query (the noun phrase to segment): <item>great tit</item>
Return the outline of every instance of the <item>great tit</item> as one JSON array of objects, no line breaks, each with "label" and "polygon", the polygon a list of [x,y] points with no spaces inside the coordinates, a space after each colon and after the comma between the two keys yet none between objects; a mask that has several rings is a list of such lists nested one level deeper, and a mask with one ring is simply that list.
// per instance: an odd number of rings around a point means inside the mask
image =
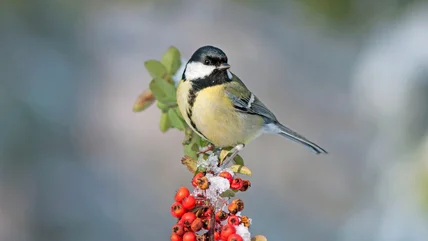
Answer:
[{"label": "great tit", "polygon": [[230,67],[227,56],[221,49],[211,46],[205,46],[200,48],[195,52],[187,63],[180,82],[177,88],[177,101],[180,112],[187,123],[193,131],[213,144],[218,147],[233,147],[229,161],[232,160],[245,145],[259,136],[263,133],[271,133],[280,135],[302,144],[311,149],[317,154],[328,152],[299,134],[281,124],[274,115],[245,85],[237,76],[230,72]]}]

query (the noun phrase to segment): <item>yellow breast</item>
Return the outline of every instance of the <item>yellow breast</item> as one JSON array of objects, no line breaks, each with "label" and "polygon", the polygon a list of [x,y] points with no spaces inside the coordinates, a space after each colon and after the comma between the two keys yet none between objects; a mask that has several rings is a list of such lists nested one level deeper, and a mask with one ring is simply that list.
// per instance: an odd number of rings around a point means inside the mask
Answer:
[{"label": "yellow breast", "polygon": [[[208,87],[200,91],[196,94],[196,98],[192,108],[192,114],[191,118],[196,127],[195,132],[199,132],[215,145],[220,147],[233,146],[239,144],[246,144],[260,134],[260,131],[264,120],[260,116],[254,115],[247,115],[235,111],[232,102],[225,92],[223,85],[215,85],[217,86]],[[186,114],[189,107],[188,100],[188,95],[191,85],[188,80],[185,82],[181,82],[177,90],[177,101],[182,114],[189,126],[191,121]]]}]

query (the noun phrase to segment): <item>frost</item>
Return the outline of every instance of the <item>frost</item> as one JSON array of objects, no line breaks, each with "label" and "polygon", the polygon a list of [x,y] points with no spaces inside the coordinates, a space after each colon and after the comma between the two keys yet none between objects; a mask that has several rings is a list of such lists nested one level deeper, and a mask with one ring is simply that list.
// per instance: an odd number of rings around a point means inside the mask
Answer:
[{"label": "frost", "polygon": [[216,201],[220,198],[220,194],[229,189],[230,185],[228,180],[224,178],[215,176],[209,173],[205,175],[210,183],[209,187],[206,191],[206,196],[211,202],[212,203],[216,203]]},{"label": "frost", "polygon": [[234,176],[234,172],[229,168],[222,167],[218,167],[219,159],[218,155],[216,155],[215,153],[211,153],[205,161],[201,155],[199,159],[198,158],[197,166],[198,168],[202,168],[208,171],[212,171],[215,174],[225,171],[229,172],[232,176]]},{"label": "frost", "polygon": [[240,235],[243,239],[243,241],[251,241],[251,235],[248,228],[246,227],[242,224],[240,224],[240,225],[236,227],[236,233]]}]

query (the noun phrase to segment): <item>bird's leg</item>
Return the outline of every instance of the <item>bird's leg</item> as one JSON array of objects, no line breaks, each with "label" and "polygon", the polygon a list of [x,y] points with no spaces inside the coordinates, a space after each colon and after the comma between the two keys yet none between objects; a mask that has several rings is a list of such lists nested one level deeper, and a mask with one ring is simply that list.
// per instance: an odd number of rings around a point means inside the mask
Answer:
[{"label": "bird's leg", "polygon": [[223,167],[227,166],[230,162],[231,161],[238,155],[239,151],[240,151],[246,146],[243,144],[239,144],[237,145],[228,152],[232,154],[224,160],[222,165]]}]

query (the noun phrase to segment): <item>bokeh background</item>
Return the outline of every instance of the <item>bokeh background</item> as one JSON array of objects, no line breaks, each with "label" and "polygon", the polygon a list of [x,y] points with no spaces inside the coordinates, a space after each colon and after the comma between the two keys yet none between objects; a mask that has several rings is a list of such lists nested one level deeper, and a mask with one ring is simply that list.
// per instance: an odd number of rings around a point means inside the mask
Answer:
[{"label": "bokeh background", "polygon": [[3,0],[0,5],[0,241],[147,241],[168,240],[173,222],[169,210],[175,190],[183,184],[189,186],[190,175],[180,163],[182,133],[173,130],[164,135],[158,130],[159,112],[155,106],[142,113],[132,113],[132,106],[138,94],[147,87],[150,80],[143,61],[159,58],[170,45],[177,46],[186,59],[200,46],[210,44],[220,47],[228,54],[233,70],[284,123],[326,148],[331,154],[317,157],[302,147],[276,136],[263,136],[247,146],[242,155],[254,173],[250,191],[239,196],[246,201],[246,214],[253,218],[252,233],[265,235],[270,240],[303,241],[397,241],[428,240],[428,6],[425,1],[369,0],[220,1],[162,0],[75,1],[55,0]]}]

